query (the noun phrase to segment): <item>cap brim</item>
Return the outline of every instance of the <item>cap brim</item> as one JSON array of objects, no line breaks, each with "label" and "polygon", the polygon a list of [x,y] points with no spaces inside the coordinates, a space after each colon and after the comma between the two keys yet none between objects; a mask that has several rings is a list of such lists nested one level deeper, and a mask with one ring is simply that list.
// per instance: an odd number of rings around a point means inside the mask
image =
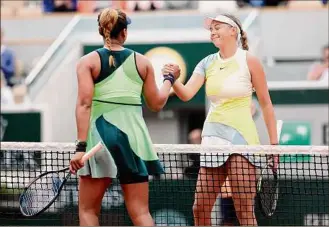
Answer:
[{"label": "cap brim", "polygon": [[127,25],[131,24],[132,20],[131,22],[131,18],[127,17],[126,18]]},{"label": "cap brim", "polygon": [[204,22],[204,27],[209,30],[212,22],[217,19],[211,17],[207,17]]},{"label": "cap brim", "polygon": [[225,16],[221,15],[220,15],[215,18],[211,17],[208,17],[206,18],[204,24],[205,22],[205,28],[209,30],[213,21],[219,22],[231,25],[232,27],[236,27],[239,31],[240,33],[240,29],[238,25],[231,19]]}]

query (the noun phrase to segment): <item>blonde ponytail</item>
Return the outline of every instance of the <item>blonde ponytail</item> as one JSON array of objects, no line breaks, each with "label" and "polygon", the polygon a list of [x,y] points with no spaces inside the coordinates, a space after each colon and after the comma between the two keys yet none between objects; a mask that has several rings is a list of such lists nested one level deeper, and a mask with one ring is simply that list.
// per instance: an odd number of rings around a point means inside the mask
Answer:
[{"label": "blonde ponytail", "polygon": [[[106,46],[110,49],[111,49],[111,35],[110,35],[112,30],[116,24],[118,20],[119,14],[117,10],[110,8],[106,8],[100,13],[98,17],[99,29],[99,34],[103,36],[105,43]],[[109,58],[109,62],[110,66],[115,66],[115,64],[113,56],[110,56]]]},{"label": "blonde ponytail", "polygon": [[240,21],[237,17],[231,14],[222,14],[225,15],[227,17],[228,17],[235,22],[238,26],[240,30],[240,41],[242,45],[242,48],[245,50],[249,50],[248,39],[247,40],[247,35],[245,31],[243,31],[241,22]]},{"label": "blonde ponytail", "polygon": [[[120,35],[122,35],[121,31],[124,29],[127,29],[127,25],[130,24],[131,21],[123,11],[119,9],[118,10],[110,8],[105,8],[98,16],[98,28],[99,34],[103,37],[105,46],[109,49],[111,50],[111,47],[113,39],[117,39]],[[112,56],[109,57],[109,62],[110,66],[115,66],[115,58]]]},{"label": "blonde ponytail", "polygon": [[241,37],[240,39],[242,46],[243,49],[248,51],[249,49],[248,41],[246,32],[242,30],[241,31]]}]

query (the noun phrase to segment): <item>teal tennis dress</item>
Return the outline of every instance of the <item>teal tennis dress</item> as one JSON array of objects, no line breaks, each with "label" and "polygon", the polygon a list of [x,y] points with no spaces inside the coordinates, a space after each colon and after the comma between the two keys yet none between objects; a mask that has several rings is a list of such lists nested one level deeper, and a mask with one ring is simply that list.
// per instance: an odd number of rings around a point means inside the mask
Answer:
[{"label": "teal tennis dress", "polygon": [[[87,143],[87,150],[89,150],[100,141],[105,145],[104,149],[97,153],[78,171],[78,175],[83,176],[89,175],[93,178],[103,178],[108,177],[112,178],[129,177],[146,177],[150,175],[158,175],[164,173],[163,168],[155,151],[146,125],[142,113],[142,102],[141,97],[143,85],[143,81],[139,74],[136,64],[136,53],[129,49],[125,49],[121,51],[111,51],[105,48],[101,48],[95,51],[99,54],[101,61],[101,72],[95,83]],[[112,54],[114,58],[115,67],[109,65],[109,59]]]}]

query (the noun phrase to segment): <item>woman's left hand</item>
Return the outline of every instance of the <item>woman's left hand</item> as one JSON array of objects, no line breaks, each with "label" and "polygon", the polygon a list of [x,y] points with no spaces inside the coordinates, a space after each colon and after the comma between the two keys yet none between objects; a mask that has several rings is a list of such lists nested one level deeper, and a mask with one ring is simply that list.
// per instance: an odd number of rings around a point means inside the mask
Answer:
[{"label": "woman's left hand", "polygon": [[175,64],[165,64],[162,69],[162,74],[165,75],[172,74],[175,78],[175,79],[179,78],[180,74],[180,70],[181,72],[179,65]]}]

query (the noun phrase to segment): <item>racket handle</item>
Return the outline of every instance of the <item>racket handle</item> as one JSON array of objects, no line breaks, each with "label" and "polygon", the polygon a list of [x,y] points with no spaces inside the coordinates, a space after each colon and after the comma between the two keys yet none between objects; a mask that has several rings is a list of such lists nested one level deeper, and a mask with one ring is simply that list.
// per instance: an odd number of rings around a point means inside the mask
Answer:
[{"label": "racket handle", "polygon": [[281,120],[277,120],[277,133],[278,141],[280,141],[281,131],[282,131],[283,121]]},{"label": "racket handle", "polygon": [[90,158],[94,155],[95,155],[96,152],[100,151],[103,147],[102,143],[100,142],[96,145],[84,155],[81,159],[81,163],[85,163]]}]

